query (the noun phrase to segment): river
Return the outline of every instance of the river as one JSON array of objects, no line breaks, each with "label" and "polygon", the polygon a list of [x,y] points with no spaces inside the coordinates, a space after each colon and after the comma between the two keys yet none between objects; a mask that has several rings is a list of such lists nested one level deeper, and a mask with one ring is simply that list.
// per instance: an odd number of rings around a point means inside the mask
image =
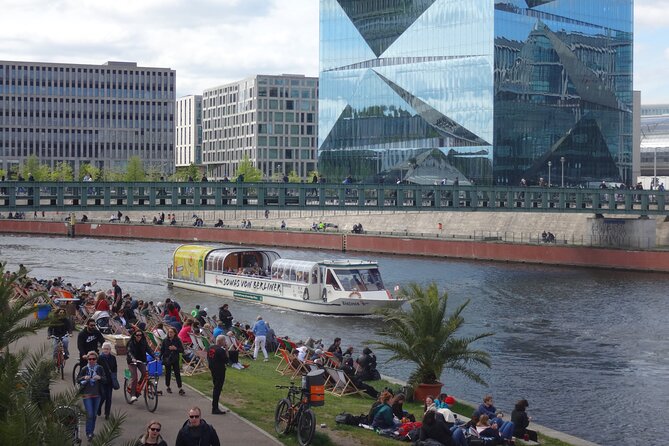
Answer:
[{"label": "river", "polygon": [[[529,413],[536,422],[603,445],[620,444],[658,444],[662,430],[653,428],[661,418],[669,397],[669,308],[666,297],[669,275],[588,269],[374,255],[358,256],[378,259],[387,288],[414,281],[424,284],[434,281],[449,294],[449,306],[453,308],[469,298],[470,303],[464,313],[466,324],[461,336],[493,331],[494,336],[480,341],[476,346],[491,353],[493,368],[480,370],[489,385],[485,387],[468,381],[460,375],[447,372],[442,376],[444,391],[472,402],[480,401],[485,393],[493,393],[497,407],[509,415],[516,400],[524,397],[530,402]],[[61,276],[76,285],[95,280],[95,288],[109,289],[112,277],[118,279],[120,286],[135,297],[157,301],[170,297],[189,310],[197,303],[214,312],[225,299],[205,294],[166,288],[165,277],[171,254],[179,243],[126,240],[48,238],[0,235],[0,257],[14,271],[21,262],[38,278]],[[252,322],[261,313],[279,335],[322,338],[327,347],[335,336],[340,336],[344,347],[352,345],[359,353],[381,322],[375,317],[338,317],[311,315],[244,302],[231,302],[231,310],[237,320]],[[385,363],[386,352],[377,351],[381,373],[403,379],[407,378],[411,370],[409,364]],[[282,257],[306,259],[342,258],[343,253],[277,249]]]}]

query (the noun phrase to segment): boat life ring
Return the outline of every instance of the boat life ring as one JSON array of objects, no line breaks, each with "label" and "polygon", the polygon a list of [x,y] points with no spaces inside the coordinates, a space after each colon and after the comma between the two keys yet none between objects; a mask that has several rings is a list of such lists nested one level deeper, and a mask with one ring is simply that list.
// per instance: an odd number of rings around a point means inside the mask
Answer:
[{"label": "boat life ring", "polygon": [[327,302],[327,289],[323,289],[322,294],[322,298],[323,302]]},{"label": "boat life ring", "polygon": [[303,300],[309,300],[309,292],[308,288],[305,288],[304,291],[303,296]]},{"label": "boat life ring", "polygon": [[356,298],[361,298],[361,294],[357,291],[354,291],[350,293],[349,298],[358,297]]}]

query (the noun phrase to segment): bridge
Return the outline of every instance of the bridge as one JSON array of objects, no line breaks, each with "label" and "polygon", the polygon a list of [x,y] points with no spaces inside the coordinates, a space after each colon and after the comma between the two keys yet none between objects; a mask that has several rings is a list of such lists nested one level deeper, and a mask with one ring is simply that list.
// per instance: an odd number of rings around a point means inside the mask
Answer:
[{"label": "bridge", "polygon": [[668,214],[665,191],[562,188],[393,184],[246,183],[212,182],[28,182],[7,181],[0,183],[0,212],[56,211],[69,212],[130,210],[135,211],[164,210],[181,211],[238,209],[243,210],[357,210],[374,211],[387,210],[521,212],[610,214],[647,216]]}]

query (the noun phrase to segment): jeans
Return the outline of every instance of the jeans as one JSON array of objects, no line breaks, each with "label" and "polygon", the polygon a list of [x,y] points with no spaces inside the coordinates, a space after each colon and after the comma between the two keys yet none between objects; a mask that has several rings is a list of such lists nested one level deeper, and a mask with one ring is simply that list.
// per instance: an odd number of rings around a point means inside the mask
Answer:
[{"label": "jeans", "polygon": [[[62,338],[62,339],[64,355],[69,358],[69,337],[66,336]],[[53,345],[54,359],[56,356],[56,352],[58,341],[59,340],[54,338],[52,341],[53,341]]]},{"label": "jeans", "polygon": [[268,358],[268,354],[266,348],[266,336],[256,336],[255,338],[254,347],[254,351],[253,358],[256,359],[258,355],[259,346],[261,348],[264,355],[265,360],[266,359]]},{"label": "jeans", "polygon": [[83,403],[87,414],[86,425],[86,434],[91,435],[94,433],[97,415],[98,407],[100,403],[100,396],[91,397],[83,398]]}]

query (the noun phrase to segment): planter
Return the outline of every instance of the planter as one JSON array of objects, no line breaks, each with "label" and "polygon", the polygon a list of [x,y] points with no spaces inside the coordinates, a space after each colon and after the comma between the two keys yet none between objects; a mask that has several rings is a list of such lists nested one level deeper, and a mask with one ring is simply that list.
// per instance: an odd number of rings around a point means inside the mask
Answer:
[{"label": "planter", "polygon": [[432,396],[433,398],[437,398],[441,392],[443,384],[438,382],[434,384],[428,384],[422,383],[415,387],[413,397],[415,402],[424,402],[427,396]]}]

